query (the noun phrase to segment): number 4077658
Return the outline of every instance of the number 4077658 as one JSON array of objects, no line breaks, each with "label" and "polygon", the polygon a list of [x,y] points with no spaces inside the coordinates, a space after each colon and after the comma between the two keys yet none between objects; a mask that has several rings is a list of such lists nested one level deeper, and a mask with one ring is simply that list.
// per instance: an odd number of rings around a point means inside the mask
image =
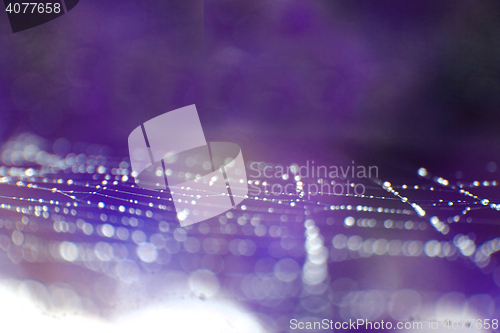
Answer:
[{"label": "number 4077658", "polygon": [[499,328],[499,319],[469,319],[461,321],[446,320],[444,326],[449,329],[463,329],[467,328],[472,329],[472,328],[479,329],[489,329],[491,328],[495,330]]},{"label": "number 4077658", "polygon": [[21,14],[34,14],[36,13],[41,14],[45,13],[49,14],[52,13],[56,13],[56,14],[61,12],[61,4],[59,3],[9,3],[7,7],[6,6],[6,11],[10,13]]}]

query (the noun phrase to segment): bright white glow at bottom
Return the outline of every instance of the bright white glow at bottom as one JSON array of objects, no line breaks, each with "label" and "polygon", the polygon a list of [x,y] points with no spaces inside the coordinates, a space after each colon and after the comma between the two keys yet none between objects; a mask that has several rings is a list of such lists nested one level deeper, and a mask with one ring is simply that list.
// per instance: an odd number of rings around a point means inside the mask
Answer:
[{"label": "bright white glow at bottom", "polygon": [[164,331],[165,332],[193,332],[216,333],[264,333],[265,331],[253,316],[237,308],[234,303],[226,302],[219,302],[212,300],[203,301],[201,300],[194,299],[190,300],[171,302],[135,312],[125,316],[123,322],[121,319],[117,322],[119,329],[128,332]]},{"label": "bright white glow at bottom", "polygon": [[64,315],[46,312],[28,295],[17,289],[16,283],[9,285],[0,282],[0,330],[7,332],[31,332],[44,331],[54,333],[83,333],[118,332],[123,333],[154,332],[193,332],[216,333],[262,333],[266,332],[253,315],[245,311],[232,302],[212,299],[202,300],[195,298],[191,299],[167,301],[132,312],[127,311],[110,321],[82,315],[68,313]]}]

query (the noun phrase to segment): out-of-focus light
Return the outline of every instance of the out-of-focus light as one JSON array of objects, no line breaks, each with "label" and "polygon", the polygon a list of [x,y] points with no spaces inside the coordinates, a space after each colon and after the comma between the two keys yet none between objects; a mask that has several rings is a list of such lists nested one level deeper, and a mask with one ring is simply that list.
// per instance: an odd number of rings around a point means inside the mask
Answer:
[{"label": "out-of-focus light", "polygon": [[344,219],[344,224],[349,227],[354,225],[355,223],[355,219],[351,216],[349,216]]},{"label": "out-of-focus light", "polygon": [[426,255],[430,257],[434,257],[438,256],[441,251],[441,243],[435,240],[429,240],[424,246],[424,251]]},{"label": "out-of-focus light", "polygon": [[149,263],[153,262],[157,259],[158,255],[158,252],[156,248],[153,244],[149,243],[142,243],[144,244],[140,244],[137,248],[137,256],[144,262]]},{"label": "out-of-focus light", "polygon": [[190,274],[188,281],[189,288],[195,296],[205,298],[203,299],[214,297],[219,292],[220,288],[220,283],[218,278],[216,274],[209,270],[205,269],[199,269]]},{"label": "out-of-focus light", "polygon": [[347,238],[346,236],[342,234],[337,234],[339,235],[335,235],[332,240],[332,245],[337,249],[341,249],[345,248],[346,244]]},{"label": "out-of-focus light", "polygon": [[59,253],[60,255],[64,260],[72,262],[78,259],[78,255],[79,251],[77,246],[75,243],[71,242],[64,241],[59,244]]},{"label": "out-of-focus light", "polygon": [[101,228],[101,230],[102,234],[106,237],[113,237],[115,233],[115,229],[112,225],[108,224],[103,224]]},{"label": "out-of-focus light", "polygon": [[425,209],[424,211],[418,204],[414,203],[413,203],[410,205],[414,208],[418,215],[422,217],[426,215]]},{"label": "out-of-focus light", "polygon": [[420,168],[419,168],[417,172],[419,176],[424,177],[426,177],[428,173],[426,169],[422,167]]},{"label": "out-of-focus light", "polygon": [[281,281],[286,282],[290,282],[295,280],[299,276],[300,272],[300,265],[293,259],[289,258],[285,258],[277,262],[274,266],[274,275]]},{"label": "out-of-focus light", "polygon": [[460,251],[464,256],[469,256],[473,255],[476,249],[476,246],[473,240],[472,240],[468,237],[467,236],[458,234],[454,238],[454,243]]}]

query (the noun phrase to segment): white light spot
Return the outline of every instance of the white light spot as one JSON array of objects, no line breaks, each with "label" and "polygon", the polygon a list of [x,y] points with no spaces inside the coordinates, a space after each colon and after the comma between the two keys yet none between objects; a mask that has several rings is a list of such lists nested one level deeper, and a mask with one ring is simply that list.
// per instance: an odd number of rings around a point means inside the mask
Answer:
[{"label": "white light spot", "polygon": [[143,243],[138,246],[136,251],[139,258],[144,262],[149,263],[153,262],[157,259],[158,255],[157,249],[156,248],[153,244],[149,243]]},{"label": "white light spot", "polygon": [[79,254],[78,248],[75,243],[64,241],[59,244],[59,253],[64,260],[72,262],[76,260],[78,257],[78,252]]},{"label": "white light spot", "polygon": [[422,167],[420,168],[419,168],[417,172],[419,176],[423,177],[427,176],[428,173],[426,169]]},{"label": "white light spot", "polygon": [[214,296],[219,292],[220,288],[220,283],[217,275],[210,271],[205,269],[200,269],[193,272],[189,277],[188,284],[190,289],[197,297],[210,298]]},{"label": "white light spot", "polygon": [[355,223],[355,219],[351,216],[349,216],[344,219],[344,224],[349,227],[354,225]]}]

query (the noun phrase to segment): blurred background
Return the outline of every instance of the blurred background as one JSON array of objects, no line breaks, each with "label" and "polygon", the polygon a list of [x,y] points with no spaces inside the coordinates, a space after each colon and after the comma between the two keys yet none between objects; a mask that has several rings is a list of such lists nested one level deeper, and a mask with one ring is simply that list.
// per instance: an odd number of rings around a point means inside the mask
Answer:
[{"label": "blurred background", "polygon": [[[292,332],[290,320],[316,321],[326,318],[337,321],[361,318],[372,320],[489,319],[500,318],[500,270],[497,266],[499,197],[498,192],[500,77],[500,4],[495,1],[422,1],[416,2],[384,1],[214,0],[122,1],[115,3],[82,0],[72,11],[49,23],[13,35],[6,14],[0,14],[0,139],[2,143],[0,175],[0,269],[4,296],[0,307],[8,325],[24,329],[24,316],[33,316],[34,328],[55,323],[54,331],[77,326],[80,330],[101,329],[107,325],[120,325],[123,330],[153,329],[180,332]],[[265,192],[262,178],[250,180],[263,191],[224,215],[187,228],[181,228],[167,196],[133,187],[126,139],[134,128],[157,115],[195,103],[208,141],[232,141],[241,147],[247,166],[256,161],[259,168],[307,164],[378,166],[377,179],[354,179],[366,185],[366,197],[327,195],[307,196],[307,185],[325,182],[315,177],[280,179],[281,184],[294,182],[294,196],[276,196]]]}]

